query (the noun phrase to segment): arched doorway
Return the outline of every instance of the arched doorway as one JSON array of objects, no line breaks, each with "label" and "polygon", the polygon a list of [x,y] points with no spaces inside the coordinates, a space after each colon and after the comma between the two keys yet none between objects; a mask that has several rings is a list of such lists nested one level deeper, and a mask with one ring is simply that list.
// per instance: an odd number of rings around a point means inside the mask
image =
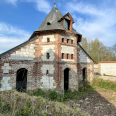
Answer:
[{"label": "arched doorway", "polygon": [[64,91],[67,91],[69,88],[69,68],[66,68],[64,71]]},{"label": "arched doorway", "polygon": [[86,68],[83,68],[83,80],[84,82],[87,77],[85,76],[87,76],[86,72]]},{"label": "arched doorway", "polygon": [[23,68],[22,68],[17,71],[16,84],[16,88],[18,91],[22,91],[27,89],[27,69]]}]

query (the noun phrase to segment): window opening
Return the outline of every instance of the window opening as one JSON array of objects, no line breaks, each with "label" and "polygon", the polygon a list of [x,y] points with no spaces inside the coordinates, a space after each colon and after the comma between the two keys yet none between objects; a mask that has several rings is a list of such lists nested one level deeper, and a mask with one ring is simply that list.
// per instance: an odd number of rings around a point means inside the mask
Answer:
[{"label": "window opening", "polygon": [[71,44],[73,44],[73,40],[71,40]]},{"label": "window opening", "polygon": [[69,39],[67,39],[67,43],[69,43]]},{"label": "window opening", "polygon": [[62,42],[64,42],[64,38],[62,38]]},{"label": "window opening", "polygon": [[73,54],[71,54],[71,59],[73,59]]},{"label": "window opening", "polygon": [[49,59],[50,55],[48,52],[46,55],[47,59]]},{"label": "window opening", "polygon": [[49,22],[47,22],[47,25],[51,25],[51,23]]},{"label": "window opening", "polygon": [[64,53],[62,53],[62,59],[64,59]]},{"label": "window opening", "polygon": [[49,70],[46,70],[46,75],[48,75],[49,74]]},{"label": "window opening", "polygon": [[67,54],[67,60],[69,58],[69,54]]},{"label": "window opening", "polygon": [[47,38],[47,42],[50,42],[50,38]]}]

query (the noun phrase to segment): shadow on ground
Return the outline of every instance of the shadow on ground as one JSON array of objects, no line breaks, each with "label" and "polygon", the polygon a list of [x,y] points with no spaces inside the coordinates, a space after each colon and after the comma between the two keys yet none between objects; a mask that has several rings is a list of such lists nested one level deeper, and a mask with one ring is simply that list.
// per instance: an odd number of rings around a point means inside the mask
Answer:
[{"label": "shadow on ground", "polygon": [[[73,107],[78,108],[83,111],[87,112],[92,116],[116,116],[116,92],[112,91],[108,90],[110,91],[103,89],[99,89],[97,88],[95,89],[90,86],[89,89],[85,89],[85,93],[83,90],[82,93],[83,95],[79,100],[75,99],[71,99],[64,101],[64,104],[68,105],[69,107]],[[81,93],[81,90],[80,91]]]}]

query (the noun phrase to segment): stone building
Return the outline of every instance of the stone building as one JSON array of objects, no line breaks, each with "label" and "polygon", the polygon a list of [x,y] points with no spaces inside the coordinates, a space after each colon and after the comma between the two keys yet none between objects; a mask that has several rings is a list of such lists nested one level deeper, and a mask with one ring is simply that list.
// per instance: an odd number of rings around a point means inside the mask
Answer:
[{"label": "stone building", "polygon": [[32,89],[40,88],[45,89],[51,89],[56,88],[62,90],[78,90],[79,84],[79,82],[85,79],[89,81],[93,80],[94,74],[94,70],[93,65],[94,63],[92,59],[81,46],[79,43],[80,41],[81,43],[82,35],[75,30],[74,31],[73,26],[74,21],[69,12],[64,17],[56,7],[55,4],[53,8],[51,11],[45,19],[39,28],[35,31],[34,32],[28,40],[20,45],[4,53],[0,54],[0,78],[1,82],[0,91],[10,90],[17,89],[17,90],[22,88],[27,90]]}]

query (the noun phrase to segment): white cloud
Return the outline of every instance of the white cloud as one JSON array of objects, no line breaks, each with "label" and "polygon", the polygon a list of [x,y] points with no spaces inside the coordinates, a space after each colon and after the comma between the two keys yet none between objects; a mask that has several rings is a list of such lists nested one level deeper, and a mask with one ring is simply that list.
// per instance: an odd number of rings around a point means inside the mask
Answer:
[{"label": "white cloud", "polygon": [[4,52],[20,44],[29,39],[30,35],[27,31],[23,30],[8,24],[2,23],[0,23],[0,55],[3,51]]},{"label": "white cloud", "polygon": [[3,0],[5,1],[2,0],[2,2],[10,3],[11,4],[15,5],[19,2],[31,2],[35,3],[36,7],[35,7],[38,11],[43,12],[48,14],[50,12],[51,8],[50,3],[46,0]]},{"label": "white cloud", "polygon": [[4,2],[9,3],[15,5],[17,4],[15,3],[19,0],[4,0]]},{"label": "white cloud", "polygon": [[48,14],[50,12],[51,8],[51,7],[48,1],[46,0],[26,0],[24,1],[30,2],[34,2],[36,5],[36,9],[41,12],[44,12]]},{"label": "white cloud", "polygon": [[116,14],[115,16],[116,8],[114,7],[110,7],[109,9],[108,5],[108,3],[106,7],[100,7],[104,4],[101,4],[101,6],[97,6],[90,4],[80,2],[80,3],[75,4],[75,2],[69,2],[66,7],[68,6],[69,11],[70,11],[72,15],[73,13],[73,17],[75,21],[74,28],[83,35],[83,37],[89,38],[92,39],[98,38],[101,41],[106,45],[108,46],[112,46],[115,42],[116,44],[116,34],[114,29],[116,24]]}]

